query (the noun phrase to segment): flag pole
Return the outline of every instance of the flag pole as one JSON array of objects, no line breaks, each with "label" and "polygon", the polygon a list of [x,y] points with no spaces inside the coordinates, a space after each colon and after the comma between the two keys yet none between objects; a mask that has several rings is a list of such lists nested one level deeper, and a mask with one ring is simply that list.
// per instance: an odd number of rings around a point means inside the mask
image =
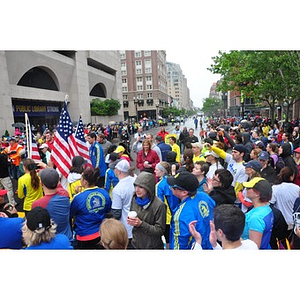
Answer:
[{"label": "flag pole", "polygon": [[27,153],[27,157],[30,158],[31,156],[30,141],[28,126],[30,126],[27,113],[25,113],[25,120],[26,136],[26,143]]}]

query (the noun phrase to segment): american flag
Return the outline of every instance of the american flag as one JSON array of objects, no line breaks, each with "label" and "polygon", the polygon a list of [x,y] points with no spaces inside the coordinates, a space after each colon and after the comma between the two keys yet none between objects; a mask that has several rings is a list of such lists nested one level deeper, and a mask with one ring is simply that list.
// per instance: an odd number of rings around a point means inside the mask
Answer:
[{"label": "american flag", "polygon": [[51,159],[62,174],[67,179],[69,172],[72,165],[72,157],[79,155],[77,149],[75,138],[73,131],[73,128],[70,116],[67,110],[67,101],[65,101],[63,109],[60,116],[59,122],[55,136],[53,144],[53,148],[51,154]]},{"label": "american flag", "polygon": [[82,118],[81,115],[80,116],[77,128],[75,134],[75,138],[79,155],[83,157],[87,162],[87,166],[92,168],[92,165],[90,159],[89,153],[89,149],[86,143],[86,141],[84,137],[83,124]]},{"label": "american flag", "polygon": [[36,141],[34,136],[31,130],[31,127],[27,113],[25,113],[25,118],[26,136],[25,157],[33,159],[36,162],[40,162],[41,160],[41,159]]}]

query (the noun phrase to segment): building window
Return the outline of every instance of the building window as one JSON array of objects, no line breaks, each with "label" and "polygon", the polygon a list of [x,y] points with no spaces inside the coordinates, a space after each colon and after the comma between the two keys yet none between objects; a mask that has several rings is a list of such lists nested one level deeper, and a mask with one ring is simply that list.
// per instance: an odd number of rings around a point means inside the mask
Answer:
[{"label": "building window", "polygon": [[152,68],[145,68],[145,73],[152,73]]},{"label": "building window", "polygon": [[144,78],[140,77],[137,77],[136,80],[138,82],[142,82],[143,80],[142,79]]},{"label": "building window", "polygon": [[123,84],[127,84],[127,79],[125,78],[123,78],[122,81]]},{"label": "building window", "polygon": [[126,68],[126,62],[121,62],[121,68]]},{"label": "building window", "polygon": [[127,92],[127,86],[123,86],[125,87],[122,87],[122,91],[125,92]]},{"label": "building window", "polygon": [[123,106],[124,108],[128,108],[129,104],[129,102],[127,101],[123,101]]},{"label": "building window", "polygon": [[152,85],[146,85],[146,90],[152,90]]},{"label": "building window", "polygon": [[153,98],[153,94],[151,93],[147,93],[147,98]]},{"label": "building window", "polygon": [[137,88],[138,92],[139,91],[143,90],[143,85],[138,85]]},{"label": "building window", "polygon": [[151,60],[149,59],[145,59],[145,65],[147,66],[151,66]]},{"label": "building window", "polygon": [[127,100],[128,99],[128,95],[124,95],[123,93],[123,100]]},{"label": "building window", "polygon": [[126,76],[127,74],[127,70],[122,70],[121,73],[122,76]]},{"label": "building window", "polygon": [[135,62],[136,66],[141,66],[142,64],[143,63],[139,60],[138,60]]},{"label": "building window", "polygon": [[152,76],[146,76],[146,81],[148,82],[152,82]]},{"label": "building window", "polygon": [[144,56],[151,56],[151,51],[146,51],[145,49],[144,54]]},{"label": "building window", "polygon": [[135,57],[138,58],[142,56],[141,53],[141,51],[135,51]]},{"label": "building window", "polygon": [[136,74],[142,74],[142,69],[140,68],[138,69],[136,69]]},{"label": "building window", "polygon": [[126,57],[126,51],[121,50],[120,53],[120,57],[121,59],[125,59]]}]

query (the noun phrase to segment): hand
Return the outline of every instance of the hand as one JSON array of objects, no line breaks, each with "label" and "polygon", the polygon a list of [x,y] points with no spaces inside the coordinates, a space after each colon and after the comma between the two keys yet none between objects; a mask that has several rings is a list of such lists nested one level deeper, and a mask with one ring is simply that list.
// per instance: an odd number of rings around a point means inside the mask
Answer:
[{"label": "hand", "polygon": [[214,223],[211,220],[210,223],[210,234],[209,239],[212,246],[215,247],[217,246],[217,237]]},{"label": "hand", "polygon": [[127,217],[127,223],[130,225],[135,227],[139,227],[141,225],[142,221],[137,217],[133,218]]},{"label": "hand", "polygon": [[15,206],[9,203],[8,203],[2,208],[7,211],[11,214],[13,214],[18,213],[18,212],[15,207]]},{"label": "hand", "polygon": [[75,187],[75,190],[76,194],[81,192],[83,188],[81,185],[79,185]]},{"label": "hand", "polygon": [[212,146],[211,145],[210,143],[205,143],[204,146],[210,151]]},{"label": "hand", "polygon": [[212,190],[213,188],[212,184],[212,180],[211,178],[207,178],[207,182],[205,186],[204,184],[203,187],[204,192],[205,192],[209,194]]},{"label": "hand", "polygon": [[299,237],[300,239],[300,227],[298,226],[296,226],[296,233],[297,237]]},{"label": "hand", "polygon": [[189,223],[189,231],[190,233],[194,238],[196,242],[197,243],[201,245],[202,241],[202,237],[200,233],[196,230],[195,226],[197,222],[197,220],[195,220]]},{"label": "hand", "polygon": [[143,164],[145,168],[150,168],[153,166],[147,162],[143,162],[145,163]]}]

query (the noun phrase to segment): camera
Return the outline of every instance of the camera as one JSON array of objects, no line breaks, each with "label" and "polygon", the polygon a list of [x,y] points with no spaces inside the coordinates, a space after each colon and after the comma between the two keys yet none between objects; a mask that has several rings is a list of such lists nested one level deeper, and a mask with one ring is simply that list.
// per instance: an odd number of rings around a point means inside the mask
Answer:
[{"label": "camera", "polygon": [[13,209],[13,206],[10,204],[6,206],[5,210],[10,211],[14,210]]},{"label": "camera", "polygon": [[32,164],[29,164],[27,168],[28,168],[29,171],[34,170],[40,169],[41,167],[36,163]]}]

